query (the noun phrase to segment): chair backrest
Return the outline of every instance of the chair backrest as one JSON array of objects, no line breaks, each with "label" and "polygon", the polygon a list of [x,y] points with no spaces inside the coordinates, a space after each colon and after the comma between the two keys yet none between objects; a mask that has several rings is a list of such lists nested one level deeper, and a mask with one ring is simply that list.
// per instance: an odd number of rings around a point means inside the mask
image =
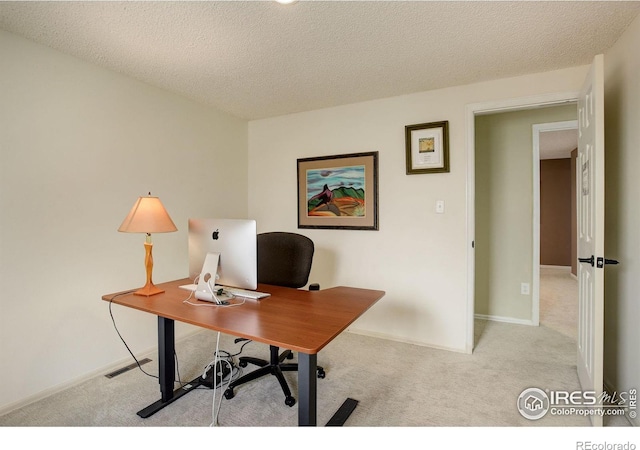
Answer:
[{"label": "chair backrest", "polygon": [[257,270],[258,282],[267,284],[298,288],[302,287],[307,284],[314,254],[314,245],[312,240],[305,236],[296,233],[280,232],[269,232],[257,234],[257,255],[258,265]]}]

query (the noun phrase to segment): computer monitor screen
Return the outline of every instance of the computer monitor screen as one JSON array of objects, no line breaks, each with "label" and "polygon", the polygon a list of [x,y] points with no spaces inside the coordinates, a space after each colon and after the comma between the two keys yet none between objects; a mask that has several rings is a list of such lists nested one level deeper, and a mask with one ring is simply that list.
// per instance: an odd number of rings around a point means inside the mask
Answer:
[{"label": "computer monitor screen", "polygon": [[189,219],[188,249],[189,253],[189,277],[193,280],[200,275],[207,253],[219,253],[219,260],[217,278],[214,284],[245,289],[255,290],[257,286],[257,238],[256,221],[248,219],[210,219]]}]

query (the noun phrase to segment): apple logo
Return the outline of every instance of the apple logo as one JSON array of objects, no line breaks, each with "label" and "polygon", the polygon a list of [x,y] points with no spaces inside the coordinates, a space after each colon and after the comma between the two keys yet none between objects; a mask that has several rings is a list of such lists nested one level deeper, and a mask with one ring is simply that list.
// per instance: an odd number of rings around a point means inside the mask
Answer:
[{"label": "apple logo", "polygon": [[217,228],[212,234],[212,239],[214,240],[218,240],[219,236],[219,231]]}]

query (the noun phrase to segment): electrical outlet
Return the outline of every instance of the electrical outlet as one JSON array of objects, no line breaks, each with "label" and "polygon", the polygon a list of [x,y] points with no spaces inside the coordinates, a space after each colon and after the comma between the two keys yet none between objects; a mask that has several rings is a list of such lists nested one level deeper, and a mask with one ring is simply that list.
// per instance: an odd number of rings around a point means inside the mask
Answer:
[{"label": "electrical outlet", "polygon": [[521,294],[524,295],[529,295],[530,293],[530,287],[529,283],[521,283]]}]

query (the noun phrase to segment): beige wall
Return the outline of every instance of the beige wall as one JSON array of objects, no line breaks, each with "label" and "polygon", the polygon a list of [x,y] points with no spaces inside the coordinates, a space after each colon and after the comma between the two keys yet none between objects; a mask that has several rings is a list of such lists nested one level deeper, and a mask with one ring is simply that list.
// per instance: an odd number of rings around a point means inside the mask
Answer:
[{"label": "beige wall", "polygon": [[[388,294],[351,327],[353,331],[404,341],[461,351],[469,351],[467,337],[469,314],[467,284],[467,254],[472,249],[467,234],[467,104],[553,93],[578,91],[586,73],[586,66],[564,70],[426,92],[249,122],[249,215],[257,219],[260,231],[282,230],[297,231],[296,158],[370,151],[378,151],[380,155],[380,231],[298,230],[313,239],[318,248],[310,278],[324,286],[350,285],[383,289]],[[405,175],[404,127],[409,124],[449,120],[451,173],[420,175]],[[445,214],[435,214],[436,199],[445,201]],[[518,284],[527,272],[517,277]]]},{"label": "beige wall", "polygon": [[533,170],[532,125],[537,124],[573,120],[577,118],[577,107],[572,105],[484,115],[476,117],[476,268],[475,291],[476,313],[484,316],[528,322],[533,320],[531,295],[520,294],[521,282],[533,286]]},{"label": "beige wall", "polygon": [[[0,30],[0,248],[0,410],[47,393],[70,382],[131,359],[114,330],[105,301],[99,300],[102,294],[141,285],[145,282],[143,236],[116,232],[137,197],[150,191],[160,197],[180,231],[154,236],[154,282],[188,276],[187,245],[187,219],[191,216],[247,216],[247,126],[246,122],[52,50]],[[114,307],[114,315],[121,332],[136,354],[156,347],[156,319],[146,314]],[[186,327],[177,327],[178,336],[191,331]]]},{"label": "beige wall", "polygon": [[[640,354],[638,347],[640,340],[640,256],[640,184],[639,180],[640,166],[640,63],[637,52],[640,47],[640,17],[637,17],[616,44],[605,55],[605,108],[606,182],[605,257],[620,260],[620,266],[607,266],[605,274],[605,383],[619,392],[640,388]],[[640,427],[640,421],[636,418],[633,423]]]}]

